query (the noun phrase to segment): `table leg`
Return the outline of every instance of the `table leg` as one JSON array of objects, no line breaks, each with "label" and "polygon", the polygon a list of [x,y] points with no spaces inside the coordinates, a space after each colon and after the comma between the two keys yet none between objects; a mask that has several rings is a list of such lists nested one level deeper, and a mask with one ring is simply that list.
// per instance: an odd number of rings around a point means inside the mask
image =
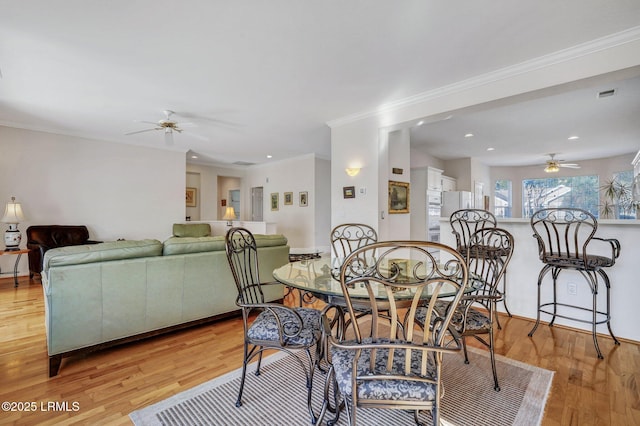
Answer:
[{"label": "table leg", "polygon": [[15,262],[13,274],[14,276],[14,288],[17,288],[19,284],[18,281],[18,268],[20,259],[22,255],[20,252],[17,256],[16,262]]}]

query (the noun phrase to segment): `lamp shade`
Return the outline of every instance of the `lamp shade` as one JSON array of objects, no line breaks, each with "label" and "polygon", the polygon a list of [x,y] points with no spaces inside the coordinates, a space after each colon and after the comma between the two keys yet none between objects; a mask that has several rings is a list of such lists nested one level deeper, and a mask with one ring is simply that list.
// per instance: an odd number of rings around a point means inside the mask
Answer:
[{"label": "lamp shade", "polygon": [[226,207],[225,213],[222,219],[225,220],[229,221],[237,219],[236,218],[236,214],[234,208],[235,207],[229,206],[231,207]]},{"label": "lamp shade", "polygon": [[25,220],[21,205],[20,203],[15,202],[15,197],[12,197],[10,202],[6,204],[4,215],[0,221],[4,223],[15,224],[19,223]]}]

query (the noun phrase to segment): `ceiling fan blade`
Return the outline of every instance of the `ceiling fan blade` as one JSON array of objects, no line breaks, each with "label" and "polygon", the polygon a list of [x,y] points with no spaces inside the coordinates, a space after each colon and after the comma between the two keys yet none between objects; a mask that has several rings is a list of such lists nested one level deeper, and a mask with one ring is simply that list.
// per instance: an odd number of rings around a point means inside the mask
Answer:
[{"label": "ceiling fan blade", "polygon": [[137,123],[141,123],[150,124],[156,126],[160,123],[156,122],[155,122],[143,120],[135,120],[133,121]]},{"label": "ceiling fan blade", "polygon": [[577,169],[581,168],[578,164],[568,163],[563,163],[559,164],[560,167],[567,168]]},{"label": "ceiling fan blade", "polygon": [[124,134],[127,135],[131,135],[146,132],[157,130],[159,130],[162,128],[150,128],[152,129],[148,129],[137,131],[126,133]]}]

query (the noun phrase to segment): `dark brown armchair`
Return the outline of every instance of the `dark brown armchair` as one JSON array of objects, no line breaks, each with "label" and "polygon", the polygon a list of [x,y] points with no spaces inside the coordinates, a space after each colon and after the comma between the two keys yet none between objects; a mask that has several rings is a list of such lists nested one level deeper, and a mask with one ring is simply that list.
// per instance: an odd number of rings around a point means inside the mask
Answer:
[{"label": "dark brown armchair", "polygon": [[36,225],[27,228],[27,248],[31,250],[28,255],[30,276],[31,279],[36,274],[40,274],[42,270],[42,264],[45,252],[50,249],[54,248],[75,245],[94,244],[102,241],[94,241],[89,239],[89,233],[87,227],[83,225],[79,226],[57,225]]}]

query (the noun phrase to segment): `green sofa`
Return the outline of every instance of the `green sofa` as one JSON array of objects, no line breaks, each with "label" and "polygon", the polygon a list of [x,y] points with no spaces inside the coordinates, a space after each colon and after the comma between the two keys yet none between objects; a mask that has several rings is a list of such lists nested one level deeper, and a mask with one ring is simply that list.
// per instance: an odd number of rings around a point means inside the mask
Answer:
[{"label": "green sofa", "polygon": [[[57,248],[46,251],[43,263],[42,280],[45,304],[45,319],[50,377],[57,375],[63,357],[104,348],[234,315],[239,312],[235,303],[237,291],[226,257],[223,236],[210,237],[171,237],[163,243],[157,240],[120,241]],[[258,251],[261,280],[272,281],[272,271],[288,262],[289,247],[283,235],[255,235]],[[283,288],[279,285],[265,287],[265,297],[268,301],[283,299]]]}]

